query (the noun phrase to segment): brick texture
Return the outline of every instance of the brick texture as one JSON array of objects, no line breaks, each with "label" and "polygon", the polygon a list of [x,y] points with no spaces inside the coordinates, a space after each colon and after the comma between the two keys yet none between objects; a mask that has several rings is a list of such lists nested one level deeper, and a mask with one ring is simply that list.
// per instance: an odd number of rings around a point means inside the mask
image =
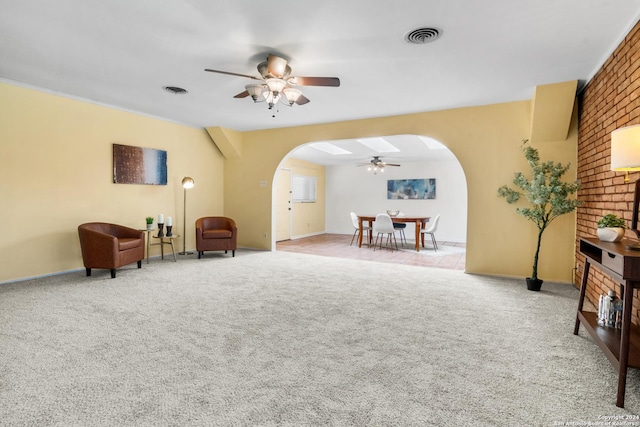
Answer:
[{"label": "brick texture", "polygon": [[[577,175],[583,185],[577,197],[585,202],[577,211],[577,238],[586,237],[596,237],[597,222],[599,218],[608,213],[614,213],[625,218],[630,225],[632,216],[633,184],[640,177],[640,173],[629,173],[629,182],[625,182],[625,173],[610,171],[610,134],[615,129],[640,123],[640,24],[638,22],[580,94],[578,98],[579,109],[578,164]],[[591,269],[586,295],[597,307],[599,295],[613,288],[620,297],[619,286],[595,269]],[[575,283],[579,285],[584,269],[584,258],[578,252],[578,244],[576,244],[576,272]],[[640,324],[637,307],[640,307],[637,290],[634,296],[634,309],[632,314],[634,323]],[[636,234],[627,229],[625,237],[636,239]]]}]

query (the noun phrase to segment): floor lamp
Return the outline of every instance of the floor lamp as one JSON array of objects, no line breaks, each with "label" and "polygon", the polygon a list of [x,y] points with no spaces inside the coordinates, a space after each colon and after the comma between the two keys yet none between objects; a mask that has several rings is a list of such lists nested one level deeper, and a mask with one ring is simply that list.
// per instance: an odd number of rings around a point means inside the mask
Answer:
[{"label": "floor lamp", "polygon": [[186,249],[186,195],[187,189],[194,187],[194,180],[190,177],[184,177],[182,180],[182,184],[184,193],[183,214],[183,251],[178,253],[181,255],[189,255],[194,253],[192,252],[187,252]]}]

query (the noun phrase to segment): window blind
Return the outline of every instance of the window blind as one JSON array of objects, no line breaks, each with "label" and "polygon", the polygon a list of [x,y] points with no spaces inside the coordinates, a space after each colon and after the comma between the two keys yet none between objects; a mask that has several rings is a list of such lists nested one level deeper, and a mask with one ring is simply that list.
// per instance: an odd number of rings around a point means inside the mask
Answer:
[{"label": "window blind", "polygon": [[316,202],[316,176],[293,175],[292,180],[292,201],[295,203],[301,203]]}]

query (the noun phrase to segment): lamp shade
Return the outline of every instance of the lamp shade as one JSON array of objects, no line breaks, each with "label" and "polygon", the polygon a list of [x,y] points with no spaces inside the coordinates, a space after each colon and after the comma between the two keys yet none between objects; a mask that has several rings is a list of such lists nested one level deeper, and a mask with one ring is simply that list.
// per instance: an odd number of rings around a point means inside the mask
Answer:
[{"label": "lamp shade", "polygon": [[640,125],[634,125],[614,130],[611,134],[611,165],[610,169],[614,171],[640,171]]},{"label": "lamp shade", "polygon": [[194,180],[190,177],[184,177],[182,181],[182,185],[184,189],[189,189],[193,187],[194,187]]},{"label": "lamp shade", "polygon": [[285,81],[281,79],[277,79],[273,78],[275,79],[270,79],[266,80],[266,83],[270,91],[274,93],[274,96],[280,93],[286,86],[286,81]]},{"label": "lamp shade", "polygon": [[287,70],[287,61],[283,58],[273,55],[269,55],[268,60],[268,71],[270,75],[280,78],[284,76]]},{"label": "lamp shade", "polygon": [[260,97],[261,96],[264,89],[264,85],[254,84],[249,84],[251,85],[246,85],[245,88],[253,100],[257,102]]},{"label": "lamp shade", "polygon": [[286,97],[289,106],[292,106],[298,99],[301,95],[301,91],[297,89],[288,87],[283,90],[283,92]]}]

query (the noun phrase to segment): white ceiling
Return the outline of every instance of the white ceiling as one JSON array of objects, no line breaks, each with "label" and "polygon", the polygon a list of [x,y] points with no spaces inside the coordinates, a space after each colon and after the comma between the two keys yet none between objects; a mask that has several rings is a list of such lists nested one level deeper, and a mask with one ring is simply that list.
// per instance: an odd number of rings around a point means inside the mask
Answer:
[{"label": "white ceiling", "polygon": [[[385,116],[530,99],[536,85],[572,80],[588,81],[640,17],[640,0],[397,0],[344,0],[259,2],[254,0],[99,0],[0,0],[0,79],[197,127],[220,126],[242,131]],[[205,67],[258,76],[256,67],[270,52],[288,58],[293,75],[340,77],[341,87],[302,87],[303,94],[312,101],[304,106],[280,107],[274,118],[264,103],[254,104],[250,98],[233,99],[252,79],[204,72]],[[442,36],[434,42],[415,46],[403,40],[406,33],[422,26],[442,29]],[[177,96],[162,89],[166,86],[179,86],[190,93]]]},{"label": "white ceiling", "polygon": [[[452,160],[456,159],[453,153],[436,140],[417,135],[392,135],[382,137],[325,141],[319,141],[307,144],[291,153],[291,157],[327,166],[333,165],[358,164],[362,166],[368,166],[373,156],[378,156],[384,162],[398,164],[423,161]],[[318,143],[327,143],[349,152],[342,154],[334,154],[328,153],[314,147]],[[394,148],[398,151],[389,151]],[[385,143],[389,144],[388,148]]]}]

